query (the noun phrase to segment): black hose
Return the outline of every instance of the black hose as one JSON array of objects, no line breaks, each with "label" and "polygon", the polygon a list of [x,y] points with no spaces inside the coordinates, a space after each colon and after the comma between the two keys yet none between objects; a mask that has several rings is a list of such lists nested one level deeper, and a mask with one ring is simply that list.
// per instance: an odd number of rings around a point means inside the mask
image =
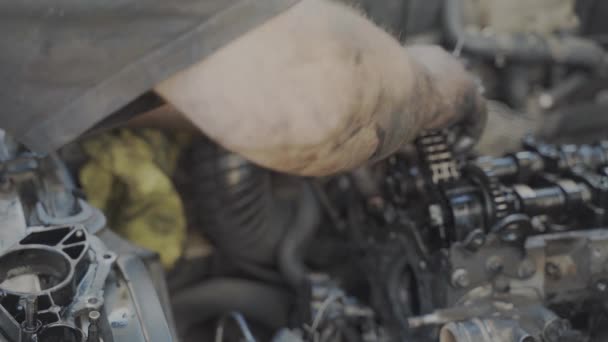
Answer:
[{"label": "black hose", "polygon": [[197,226],[204,230],[205,235],[209,237],[217,248],[233,260],[241,259],[251,263],[270,265],[275,263],[278,248],[291,213],[285,202],[276,200],[272,191],[269,171],[253,164],[238,155],[228,151],[202,136],[199,141],[194,143],[186,161],[191,162],[192,175],[191,190],[195,208],[190,208]]},{"label": "black hose", "polygon": [[176,265],[167,275],[167,281],[169,289],[171,293],[176,293],[201,282],[206,281],[212,278],[240,278],[260,281],[269,285],[275,285],[281,287],[286,285],[285,281],[281,273],[276,269],[267,268],[262,265],[249,262],[243,259],[233,260],[218,252],[199,258],[181,260]]},{"label": "black hose", "polygon": [[312,317],[310,305],[312,298],[312,288],[308,276],[309,272],[304,261],[304,253],[307,246],[314,236],[319,226],[321,215],[321,210],[313,189],[311,185],[307,183],[302,183],[302,188],[296,210],[296,216],[290,228],[286,233],[279,250],[279,268],[287,283],[290,284],[295,293],[297,301],[295,304],[295,310],[292,323],[296,326],[304,324],[309,324]]},{"label": "black hose", "polygon": [[253,279],[261,281],[265,283],[280,286],[285,286],[285,281],[281,274],[276,269],[272,268],[268,268],[264,266],[253,263],[243,259],[239,259],[237,260],[228,260],[236,266],[236,268],[247,276],[252,277]]},{"label": "black hose", "polygon": [[499,56],[518,61],[529,62],[546,62],[550,61],[560,63],[584,67],[597,70],[603,70],[606,65],[606,53],[601,46],[590,40],[572,36],[553,36],[549,38],[529,33],[510,33],[502,35],[494,34],[485,34],[481,32],[470,32],[465,29],[463,0],[445,0],[444,5],[444,11],[443,16],[445,29],[449,40],[455,45],[473,54],[492,59]]},{"label": "black hose", "polygon": [[286,233],[279,250],[279,267],[286,280],[293,288],[298,289],[308,283],[308,271],[304,261],[304,252],[308,243],[311,241],[319,225],[321,217],[321,211],[313,190],[309,183],[303,183],[294,221],[290,228]]},{"label": "black hose", "polygon": [[194,324],[206,321],[213,318],[234,312],[239,312],[248,318],[272,329],[277,330],[287,325],[291,306],[292,298],[288,291],[261,283],[242,279],[218,278],[200,284],[194,287],[181,291],[172,298],[173,308],[175,316],[180,318],[177,323],[179,331],[183,333]]}]

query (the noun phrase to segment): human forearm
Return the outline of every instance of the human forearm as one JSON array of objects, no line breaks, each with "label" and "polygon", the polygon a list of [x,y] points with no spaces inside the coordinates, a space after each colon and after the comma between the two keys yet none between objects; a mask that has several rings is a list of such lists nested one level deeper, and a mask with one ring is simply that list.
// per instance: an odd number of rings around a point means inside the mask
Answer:
[{"label": "human forearm", "polygon": [[206,60],[159,85],[157,91],[182,111],[200,128],[220,144],[262,165],[277,170],[306,175],[323,175],[349,169],[359,165],[371,158],[379,158],[392,152],[409,140],[423,127],[430,125],[444,109],[444,101],[427,69],[409,57],[406,51],[390,36],[354,11],[336,3],[320,0],[305,0],[294,8],[227,46]]}]

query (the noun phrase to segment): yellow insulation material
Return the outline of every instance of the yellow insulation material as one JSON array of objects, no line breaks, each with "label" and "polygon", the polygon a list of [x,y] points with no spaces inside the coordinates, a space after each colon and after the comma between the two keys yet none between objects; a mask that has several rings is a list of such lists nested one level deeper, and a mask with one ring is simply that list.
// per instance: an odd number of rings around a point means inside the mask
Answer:
[{"label": "yellow insulation material", "polygon": [[94,137],[83,142],[82,147],[90,159],[80,171],[80,182],[90,202],[106,214],[111,228],[121,235],[139,246],[158,252],[165,267],[170,268],[180,256],[186,232],[186,220],[182,202],[170,178],[175,169],[181,148],[187,139],[183,137],[170,137],[157,130],[149,129],[141,129],[135,130],[121,129],[116,131]]}]

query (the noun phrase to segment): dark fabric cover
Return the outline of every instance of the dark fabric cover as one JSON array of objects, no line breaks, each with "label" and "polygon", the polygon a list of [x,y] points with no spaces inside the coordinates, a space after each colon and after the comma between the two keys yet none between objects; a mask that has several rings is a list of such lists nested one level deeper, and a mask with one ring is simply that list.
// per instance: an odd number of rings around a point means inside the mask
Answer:
[{"label": "dark fabric cover", "polygon": [[0,0],[0,127],[37,152],[48,152],[75,138],[108,115],[117,110],[174,73],[202,59],[232,40],[292,6],[296,0],[45,0]]}]

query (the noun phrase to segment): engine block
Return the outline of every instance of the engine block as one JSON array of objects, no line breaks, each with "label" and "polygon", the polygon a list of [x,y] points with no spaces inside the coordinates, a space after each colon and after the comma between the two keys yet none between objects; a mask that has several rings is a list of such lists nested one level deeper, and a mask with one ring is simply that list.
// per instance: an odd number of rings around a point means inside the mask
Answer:
[{"label": "engine block", "polygon": [[428,132],[416,141],[416,153],[392,156],[384,167],[380,195],[366,200],[365,215],[352,214],[369,243],[382,247],[376,259],[376,277],[386,280],[375,288],[384,293],[384,300],[375,300],[377,311],[385,311],[384,320],[395,323],[401,337],[424,341],[437,340],[444,342],[500,341],[511,342],[604,341],[607,335],[602,326],[607,314],[605,303],[608,298],[608,215],[608,168],[608,142],[591,145],[548,145],[526,138],[523,150],[503,157],[478,157],[454,154],[450,149],[446,132]]}]

